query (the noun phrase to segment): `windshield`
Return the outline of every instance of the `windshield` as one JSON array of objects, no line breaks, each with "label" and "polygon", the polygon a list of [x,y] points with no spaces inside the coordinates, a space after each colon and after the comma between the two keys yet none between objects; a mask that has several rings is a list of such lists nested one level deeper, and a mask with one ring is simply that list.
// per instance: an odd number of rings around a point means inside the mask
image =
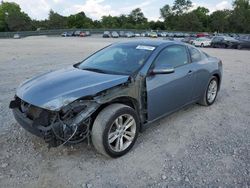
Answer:
[{"label": "windshield", "polygon": [[236,41],[236,39],[232,37],[224,37],[225,40],[232,41]]},{"label": "windshield", "polygon": [[129,75],[133,73],[139,69],[144,63],[145,61],[150,55],[155,48],[154,46],[150,46],[130,44],[116,44],[103,49],[100,51],[91,56],[78,65],[78,68],[85,70],[87,70],[104,73],[111,74],[122,74]]}]

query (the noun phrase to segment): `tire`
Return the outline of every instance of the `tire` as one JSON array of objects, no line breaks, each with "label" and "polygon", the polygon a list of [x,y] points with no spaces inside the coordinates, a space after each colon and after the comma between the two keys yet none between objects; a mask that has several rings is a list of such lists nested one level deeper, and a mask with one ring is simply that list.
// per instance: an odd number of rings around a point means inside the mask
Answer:
[{"label": "tire", "polygon": [[223,44],[222,43],[221,48],[225,49],[229,47],[225,44]]},{"label": "tire", "polygon": [[[98,152],[108,157],[115,158],[120,157],[128,152],[133,146],[137,138],[139,130],[139,121],[135,110],[128,106],[121,104],[112,104],[103,109],[98,115],[93,124],[91,137],[93,145]],[[131,124],[130,128],[125,129],[129,124]],[[113,142],[108,142],[115,138]],[[131,121],[125,122],[131,118]],[[118,121],[121,126],[118,127]],[[126,133],[130,131],[130,135]],[[130,137],[130,140],[126,139]]]},{"label": "tire", "polygon": [[237,49],[240,50],[242,49],[242,45],[238,44],[240,45],[237,45]]},{"label": "tire", "polygon": [[[212,105],[215,101],[218,93],[219,85],[218,78],[214,76],[210,79],[210,80],[202,99],[199,103],[200,104],[204,106],[208,106]],[[209,96],[210,88],[211,84],[215,82],[216,84],[216,91],[213,96],[211,101],[210,99],[209,101]]]}]

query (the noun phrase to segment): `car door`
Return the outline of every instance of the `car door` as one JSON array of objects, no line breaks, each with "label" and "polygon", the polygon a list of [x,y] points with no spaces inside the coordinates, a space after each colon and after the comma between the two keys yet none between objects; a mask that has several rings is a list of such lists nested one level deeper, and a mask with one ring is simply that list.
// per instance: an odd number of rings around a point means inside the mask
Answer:
[{"label": "car door", "polygon": [[188,48],[189,50],[191,62],[193,65],[194,78],[195,82],[193,89],[193,93],[192,96],[194,101],[200,98],[203,94],[206,87],[207,82],[209,78],[210,73],[207,71],[208,69],[209,64],[207,62],[207,58],[205,54],[204,54],[196,48],[189,46]]},{"label": "car door", "polygon": [[193,92],[194,80],[193,70],[194,68],[192,64],[190,64],[189,57],[186,46],[182,45],[175,45],[167,47],[161,51],[153,63],[151,70],[160,66],[163,64],[167,64],[174,67],[175,71],[170,74],[149,74],[146,79],[147,95],[148,120],[151,121],[159,117],[170,113],[176,110],[191,101]]}]

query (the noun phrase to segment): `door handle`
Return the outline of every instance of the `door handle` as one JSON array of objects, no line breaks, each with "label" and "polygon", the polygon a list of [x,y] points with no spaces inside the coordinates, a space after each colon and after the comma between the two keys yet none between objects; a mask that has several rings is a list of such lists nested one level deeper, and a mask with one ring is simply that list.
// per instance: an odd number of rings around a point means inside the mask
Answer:
[{"label": "door handle", "polygon": [[189,75],[193,73],[192,69],[191,71],[190,69],[188,72]]}]

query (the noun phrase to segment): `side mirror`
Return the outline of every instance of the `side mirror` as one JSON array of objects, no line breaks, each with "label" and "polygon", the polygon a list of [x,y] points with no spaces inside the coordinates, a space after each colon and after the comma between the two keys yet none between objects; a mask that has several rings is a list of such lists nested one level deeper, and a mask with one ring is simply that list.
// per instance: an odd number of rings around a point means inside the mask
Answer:
[{"label": "side mirror", "polygon": [[174,67],[173,67],[170,65],[164,64],[166,65],[161,65],[154,68],[151,73],[154,74],[168,74],[176,72],[175,71]]}]

